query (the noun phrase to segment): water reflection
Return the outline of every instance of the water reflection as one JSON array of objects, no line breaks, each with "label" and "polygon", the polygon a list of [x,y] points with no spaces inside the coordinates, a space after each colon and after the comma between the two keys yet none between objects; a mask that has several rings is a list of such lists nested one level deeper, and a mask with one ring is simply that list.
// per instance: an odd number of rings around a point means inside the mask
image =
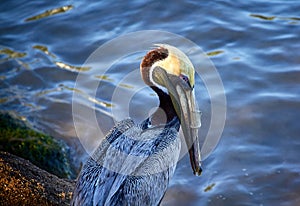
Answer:
[{"label": "water reflection", "polygon": [[48,46],[39,45],[35,45],[31,47],[33,48],[41,51],[52,58],[56,58],[56,56],[50,52],[49,51],[47,47]]},{"label": "water reflection", "polygon": [[251,17],[258,18],[264,20],[269,20],[270,21],[275,19],[277,17],[273,16],[267,16],[256,14],[250,14]]},{"label": "water reflection", "polygon": [[263,20],[270,21],[277,20],[275,19],[280,20],[289,21],[290,24],[296,24],[300,23],[297,21],[300,21],[300,18],[298,17],[288,17],[272,16],[267,16],[260,14],[250,14],[250,17],[257,18]]},{"label": "water reflection", "polygon": [[66,63],[55,61],[54,63],[59,67],[63,69],[69,70],[72,71],[77,71],[79,72],[86,71],[90,70],[90,67],[84,67],[74,66]]},{"label": "water reflection", "polygon": [[69,10],[73,9],[73,6],[71,5],[66,5],[68,6],[64,6],[57,8],[48,10],[42,13],[25,19],[25,22],[27,22],[41,19],[47,17],[58,14],[66,12]]},{"label": "water reflection", "polygon": [[27,54],[24,52],[18,52],[8,48],[2,48],[4,49],[0,49],[0,54],[4,55],[2,54],[9,56],[2,61],[6,61],[10,58],[13,59],[25,57]]},{"label": "water reflection", "polygon": [[225,52],[221,50],[217,50],[217,51],[208,52],[206,55],[212,57],[212,56],[216,56]]}]

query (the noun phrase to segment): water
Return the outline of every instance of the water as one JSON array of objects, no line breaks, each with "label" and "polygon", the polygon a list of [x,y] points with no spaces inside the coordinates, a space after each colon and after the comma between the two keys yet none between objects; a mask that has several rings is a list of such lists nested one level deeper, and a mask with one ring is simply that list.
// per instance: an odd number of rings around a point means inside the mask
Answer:
[{"label": "water", "polygon": [[[0,43],[1,47],[0,74],[0,110],[13,111],[21,117],[25,118],[42,130],[66,141],[72,149],[75,163],[83,162],[87,156],[76,137],[72,116],[72,98],[75,80],[79,71],[88,73],[90,68],[80,68],[91,53],[104,43],[123,34],[141,30],[163,30],[181,35],[193,41],[209,54],[223,81],[227,102],[227,110],[226,125],[217,149],[203,162],[204,171],[201,177],[193,177],[187,156],[180,161],[162,205],[300,205],[300,164],[299,155],[300,141],[299,137],[300,93],[298,84],[300,80],[300,36],[300,5],[299,1],[276,0],[272,1],[197,1],[181,2],[165,1],[165,3],[136,1],[113,4],[109,1],[94,2],[82,1],[45,1],[2,1],[0,9]],[[140,54],[129,56],[117,64],[125,70],[112,70],[111,76],[98,78],[106,78],[105,87],[95,100],[88,97],[88,92],[81,96],[86,107],[93,107],[96,100],[97,117],[101,118],[106,131],[114,124],[107,113],[110,108],[109,95],[124,73],[132,66],[136,67],[141,58]],[[203,115],[202,124],[204,132],[209,125],[210,116],[208,95],[204,91],[203,96],[197,95]],[[151,91],[146,88],[136,94],[133,104],[143,108],[145,99],[154,105],[157,101]],[[139,121],[145,114],[134,106],[130,112]],[[48,10],[53,12],[45,12],[43,16],[34,17]],[[123,86],[129,91],[131,84]]]}]

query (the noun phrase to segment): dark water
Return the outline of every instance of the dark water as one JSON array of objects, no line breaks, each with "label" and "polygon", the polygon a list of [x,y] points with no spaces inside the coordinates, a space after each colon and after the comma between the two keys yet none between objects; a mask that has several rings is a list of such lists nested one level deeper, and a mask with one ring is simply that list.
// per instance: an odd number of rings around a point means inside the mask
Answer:
[{"label": "dark water", "polygon": [[[300,2],[280,0],[268,1],[241,1],[189,1],[185,3],[172,1],[156,2],[133,1],[113,4],[109,1],[94,2],[88,1],[2,1],[0,9],[0,88],[0,110],[13,111],[23,119],[26,119],[44,131],[67,141],[74,154],[74,161],[78,164],[87,157],[77,138],[72,117],[72,98],[75,80],[79,73],[88,73],[90,68],[80,68],[92,52],[106,42],[126,33],[142,30],[161,30],[175,33],[191,40],[201,47],[210,57],[220,75],[224,85],[227,102],[227,112],[226,123],[219,146],[204,162],[204,171],[201,177],[193,177],[187,157],[180,161],[162,205],[300,205],[300,140],[299,136],[300,98],[299,84],[300,80]],[[126,69],[113,71],[111,76],[106,77],[106,86],[94,100],[87,94],[81,95],[86,107],[96,107],[97,117],[105,119],[100,122],[107,130],[114,124],[107,114],[110,110],[111,104],[105,96],[110,94],[117,80],[121,79]],[[209,126],[209,97],[205,94],[196,96],[203,106],[199,105],[203,113],[203,130]],[[155,104],[156,100],[151,91],[145,89],[138,92],[133,104],[143,108],[145,99]],[[131,65],[137,66],[142,54],[130,56],[119,62],[120,67],[130,69]],[[137,120],[142,119],[143,115],[135,107],[131,110]],[[132,85],[122,85],[130,91]]]}]

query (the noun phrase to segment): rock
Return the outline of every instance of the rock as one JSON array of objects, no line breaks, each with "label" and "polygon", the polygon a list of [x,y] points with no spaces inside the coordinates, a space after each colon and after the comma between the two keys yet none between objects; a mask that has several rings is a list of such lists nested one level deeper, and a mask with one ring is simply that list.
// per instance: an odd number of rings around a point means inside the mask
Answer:
[{"label": "rock", "polygon": [[37,166],[51,173],[63,178],[75,178],[76,176],[74,168],[71,166],[69,156],[68,146],[62,141],[56,139],[48,135],[46,135],[34,129],[24,121],[20,120],[12,114],[0,113],[0,151],[5,151],[23,158],[30,161]]},{"label": "rock", "polygon": [[0,152],[0,205],[69,205],[75,183],[75,181],[66,179],[61,179],[34,165],[29,161],[16,156],[6,152]]}]

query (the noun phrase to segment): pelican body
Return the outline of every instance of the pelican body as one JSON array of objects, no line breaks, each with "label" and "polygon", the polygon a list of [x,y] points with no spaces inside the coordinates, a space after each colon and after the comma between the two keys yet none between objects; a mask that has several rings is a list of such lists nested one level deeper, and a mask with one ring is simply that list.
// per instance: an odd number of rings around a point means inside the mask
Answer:
[{"label": "pelican body", "polygon": [[149,117],[140,124],[136,124],[130,119],[126,119],[117,123],[110,131],[97,149],[84,165],[78,177],[72,199],[71,205],[105,205],[109,206],[116,205],[159,205],[168,187],[169,181],[174,173],[179,156],[181,145],[181,141],[179,137],[180,125],[184,135],[185,141],[189,149],[190,161],[194,174],[201,175],[201,159],[198,138],[198,129],[200,126],[200,118],[199,113],[196,107],[193,90],[194,86],[194,69],[192,64],[186,55],[175,47],[168,45],[159,45],[156,48],[148,52],[143,59],[140,65],[142,80],[156,92],[159,98],[160,102],[158,109]]}]

